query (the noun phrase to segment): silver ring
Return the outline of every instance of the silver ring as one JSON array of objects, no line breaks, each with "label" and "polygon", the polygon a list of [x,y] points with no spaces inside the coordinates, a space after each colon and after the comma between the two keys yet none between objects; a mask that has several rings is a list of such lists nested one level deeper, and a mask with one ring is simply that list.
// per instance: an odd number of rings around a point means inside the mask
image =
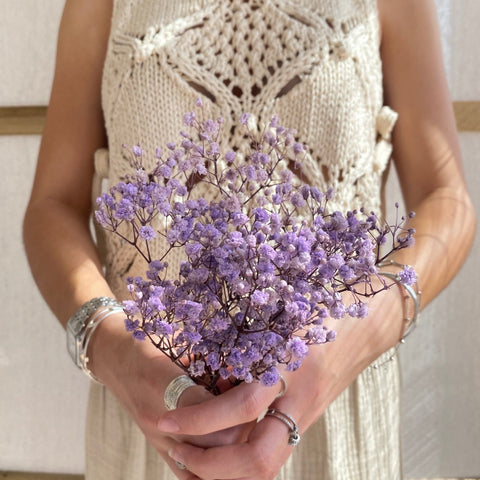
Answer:
[{"label": "silver ring", "polygon": [[280,380],[282,383],[282,389],[279,393],[276,398],[280,398],[284,396],[287,390],[288,385],[286,380],[283,375],[280,374]]},{"label": "silver ring", "polygon": [[295,420],[289,415],[274,408],[269,408],[264,416],[271,416],[279,420],[287,426],[289,430],[289,434],[288,445],[295,446],[300,442],[300,436],[298,426]]},{"label": "silver ring", "polygon": [[182,463],[177,461],[175,461],[176,466],[181,470],[186,470],[187,466]]},{"label": "silver ring", "polygon": [[185,375],[181,375],[172,380],[167,387],[164,394],[164,400],[165,406],[167,410],[173,410],[177,408],[179,399],[186,389],[197,385],[189,376]]}]

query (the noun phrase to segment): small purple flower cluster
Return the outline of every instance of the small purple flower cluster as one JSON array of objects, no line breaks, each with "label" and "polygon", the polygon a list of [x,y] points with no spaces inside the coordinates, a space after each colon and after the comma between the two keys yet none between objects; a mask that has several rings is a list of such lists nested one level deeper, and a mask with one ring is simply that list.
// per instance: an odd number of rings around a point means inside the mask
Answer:
[{"label": "small purple flower cluster", "polygon": [[[127,285],[133,299],[125,301],[126,327],[139,340],[147,338],[198,382],[215,393],[219,379],[228,379],[234,382],[259,380],[268,386],[279,381],[279,367],[284,364],[288,370],[296,370],[308,353],[309,346],[335,340],[335,333],[323,324],[325,317],[366,317],[368,310],[363,298],[377,293],[371,282],[372,275],[379,278],[384,289],[389,287],[377,273],[377,265],[393,252],[412,243],[414,231],[403,228],[404,219],[393,226],[381,226],[374,213],[328,211],[328,203],[334,192],[321,193],[315,186],[300,183],[292,171],[299,170],[306,147],[295,141],[295,132],[280,125],[275,117],[262,134],[255,136],[248,128],[249,117],[247,113],[240,119],[250,150],[246,156],[230,150],[223,154],[218,143],[223,121],[198,119],[194,111],[183,116],[189,132],[182,132],[180,144],[169,143],[164,154],[157,148],[155,169],[145,172],[141,161],[145,154],[138,145],[132,148],[133,174],[98,199],[97,222],[137,248],[148,264],[146,278],[130,278]],[[165,257],[172,248],[183,248],[185,257],[176,280],[168,279]],[[149,244],[161,235],[169,246],[162,259],[151,258]],[[212,202],[193,195],[201,184],[214,194]],[[380,255],[380,246],[386,243],[387,235],[393,238],[388,254]],[[414,271],[404,271],[402,281],[412,281]]]}]

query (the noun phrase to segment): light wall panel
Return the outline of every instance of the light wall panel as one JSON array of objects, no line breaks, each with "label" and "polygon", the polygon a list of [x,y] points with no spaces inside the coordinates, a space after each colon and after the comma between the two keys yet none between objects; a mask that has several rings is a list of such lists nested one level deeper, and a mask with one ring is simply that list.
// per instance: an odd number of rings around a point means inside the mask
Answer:
[{"label": "light wall panel", "polygon": [[[83,434],[88,383],[72,364],[66,352],[64,333],[37,292],[24,257],[21,239],[21,221],[31,185],[39,141],[37,136],[13,136],[0,136],[0,149],[4,173],[0,178],[0,213],[2,220],[0,271],[2,310],[0,320],[3,330],[0,345],[0,470],[45,471],[79,473],[83,471],[84,450]],[[458,277],[424,313],[420,326],[401,350],[403,385],[403,441],[406,478],[480,476],[480,458],[478,454],[480,425],[477,409],[480,404],[480,361],[476,339],[480,338],[478,316],[480,297],[474,290],[480,279],[478,239],[472,254]],[[53,76],[56,36],[63,0],[0,0],[0,59],[0,107],[46,105]],[[438,6],[447,73],[454,100],[480,101],[480,67],[477,23],[480,16],[480,2],[476,0],[436,0]],[[461,142],[467,180],[479,212],[480,196],[477,187],[480,181],[480,133],[461,133]],[[393,175],[390,184],[389,201],[399,200],[399,193]]]},{"label": "light wall panel", "polygon": [[72,363],[66,351],[64,331],[42,299],[33,281],[24,255],[21,228],[22,219],[31,187],[39,140],[37,136],[0,136],[0,148],[4,173],[0,178],[2,233],[0,237],[0,288],[2,301],[1,316],[2,335],[0,345],[0,470],[71,472],[82,472],[84,460],[84,423],[88,381]]},{"label": "light wall panel", "polygon": [[61,13],[63,6],[63,0],[0,0],[0,17],[1,21],[0,34],[0,106],[45,105],[48,100],[53,74],[57,32]]}]

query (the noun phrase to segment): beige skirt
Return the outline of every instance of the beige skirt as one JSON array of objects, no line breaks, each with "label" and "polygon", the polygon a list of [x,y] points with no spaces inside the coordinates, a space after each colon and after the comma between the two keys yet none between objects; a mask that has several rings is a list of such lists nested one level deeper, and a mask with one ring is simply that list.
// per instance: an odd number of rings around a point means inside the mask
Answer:
[{"label": "beige skirt", "polygon": [[[303,435],[300,443],[278,476],[277,480],[397,480],[402,479],[401,470],[399,429],[399,378],[398,363],[396,359],[377,369],[369,367],[330,406],[322,417]],[[90,392],[86,437],[86,480],[175,480],[176,478],[154,449],[147,443],[143,434],[109,391],[101,385],[92,384]]]}]

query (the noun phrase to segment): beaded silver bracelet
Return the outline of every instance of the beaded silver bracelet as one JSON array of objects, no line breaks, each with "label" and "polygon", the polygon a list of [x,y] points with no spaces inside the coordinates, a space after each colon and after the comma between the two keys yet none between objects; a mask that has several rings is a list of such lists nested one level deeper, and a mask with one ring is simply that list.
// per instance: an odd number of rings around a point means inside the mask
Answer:
[{"label": "beaded silver bracelet", "polygon": [[[394,360],[400,345],[404,344],[406,339],[416,327],[419,319],[421,304],[421,292],[416,281],[413,285],[409,285],[401,281],[399,273],[379,271],[378,275],[392,280],[402,287],[406,293],[405,300],[409,300],[413,307],[410,313],[407,309],[407,314],[404,320],[405,322],[405,327],[401,338],[388,358],[380,363],[375,363],[370,366],[376,369]],[[379,267],[393,266],[402,269],[407,266],[392,260],[381,264],[380,263]]]}]

